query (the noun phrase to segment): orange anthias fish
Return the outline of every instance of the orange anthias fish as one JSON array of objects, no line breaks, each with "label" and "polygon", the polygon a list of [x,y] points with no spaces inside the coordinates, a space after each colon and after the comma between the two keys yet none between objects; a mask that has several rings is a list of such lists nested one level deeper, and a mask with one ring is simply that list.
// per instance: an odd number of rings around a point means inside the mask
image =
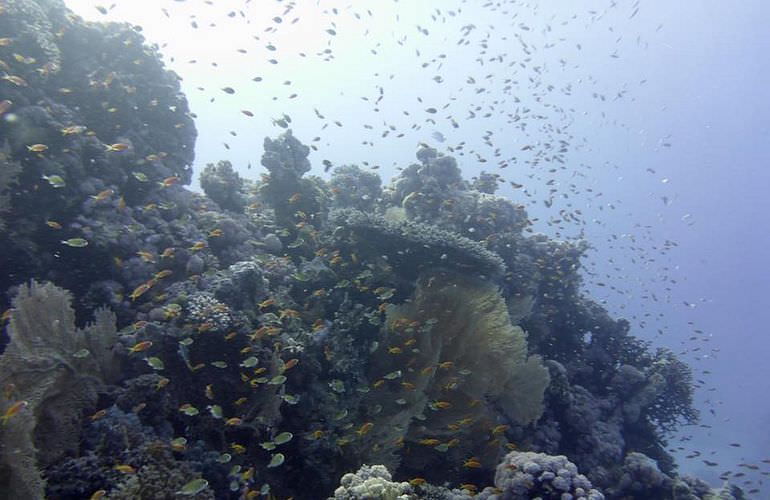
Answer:
[{"label": "orange anthias fish", "polygon": [[101,191],[96,195],[91,195],[91,198],[95,200],[96,201],[102,201],[110,197],[114,192],[112,189],[106,189],[102,191]]},{"label": "orange anthias fish", "polygon": [[24,400],[18,401],[9,407],[6,411],[0,418],[2,425],[6,425],[9,419],[15,416],[21,411],[28,406],[28,402]]},{"label": "orange anthias fish", "polygon": [[114,144],[106,145],[106,151],[109,152],[121,152],[127,150],[129,147],[129,145],[124,143],[116,143]]},{"label": "orange anthias fish", "polygon": [[177,183],[181,180],[180,177],[176,176],[171,176],[164,179],[164,180],[159,183],[161,187],[165,187],[163,188],[169,187]]},{"label": "orange anthias fish", "polygon": [[135,300],[148,291],[154,284],[153,279],[147,282],[140,285],[135,289],[133,291],[129,296],[133,302]]},{"label": "orange anthias fish", "polygon": [[136,344],[129,349],[129,352],[134,353],[140,352],[144,351],[148,349],[153,345],[152,341],[146,340],[148,341],[143,341]]}]

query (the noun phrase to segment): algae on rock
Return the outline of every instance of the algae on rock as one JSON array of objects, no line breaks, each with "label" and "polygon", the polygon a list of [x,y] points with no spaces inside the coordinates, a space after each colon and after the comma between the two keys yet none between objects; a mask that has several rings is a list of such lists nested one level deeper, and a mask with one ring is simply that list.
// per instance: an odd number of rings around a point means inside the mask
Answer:
[{"label": "algae on rock", "polygon": [[76,329],[74,312],[70,306],[71,298],[68,292],[49,283],[40,284],[33,281],[28,285],[22,285],[13,302],[13,311],[8,329],[10,343],[0,358],[0,386],[7,390],[6,397],[0,401],[0,413],[18,401],[27,401],[26,408],[11,418],[0,430],[0,490],[10,492],[9,500],[43,498],[45,485],[40,473],[40,468],[77,449],[83,410],[95,404],[99,386],[115,377],[116,365],[112,349],[116,340],[115,315],[104,308],[95,312],[95,323],[83,329]]}]

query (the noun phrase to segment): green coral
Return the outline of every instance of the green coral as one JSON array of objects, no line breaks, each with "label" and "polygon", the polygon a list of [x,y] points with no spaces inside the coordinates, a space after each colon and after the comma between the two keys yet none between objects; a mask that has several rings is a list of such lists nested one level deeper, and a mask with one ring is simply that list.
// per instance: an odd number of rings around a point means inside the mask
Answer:
[{"label": "green coral", "polygon": [[98,310],[95,315],[95,323],[83,329],[76,329],[74,313],[70,306],[71,299],[68,292],[49,283],[41,284],[34,282],[21,286],[14,302],[9,331],[10,343],[0,359],[0,386],[6,388],[8,398],[0,403],[0,412],[5,412],[15,401],[27,401],[27,407],[10,419],[0,432],[0,490],[11,492],[10,499],[44,498],[44,481],[37,466],[49,464],[61,458],[65,453],[77,451],[83,409],[95,405],[98,386],[114,377],[117,368],[111,349],[116,340],[115,316],[107,310]]}]

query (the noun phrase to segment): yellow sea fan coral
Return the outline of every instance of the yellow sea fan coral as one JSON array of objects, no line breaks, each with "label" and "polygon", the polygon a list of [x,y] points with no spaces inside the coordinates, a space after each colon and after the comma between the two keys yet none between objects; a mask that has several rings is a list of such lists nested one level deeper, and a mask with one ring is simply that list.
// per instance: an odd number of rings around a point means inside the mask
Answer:
[{"label": "yellow sea fan coral", "polygon": [[404,446],[411,446],[410,460],[428,447],[450,455],[457,449],[465,453],[490,439],[494,445],[475,454],[498,457],[503,441],[492,431],[500,422],[499,416],[512,423],[526,425],[540,417],[543,407],[543,394],[549,382],[548,373],[537,356],[528,357],[526,335],[520,327],[511,324],[505,301],[492,283],[450,272],[435,272],[421,276],[412,299],[401,306],[392,306],[388,309],[386,331],[378,349],[374,354],[369,373],[375,387],[370,393],[367,408],[374,426],[361,447],[368,459],[394,466],[398,461],[396,450]]},{"label": "yellow sea fan coral", "polygon": [[0,413],[5,413],[14,402],[26,401],[25,407],[5,423],[0,431],[0,491],[9,492],[8,499],[44,498],[44,482],[38,469],[39,464],[51,463],[77,448],[82,410],[95,404],[98,386],[112,377],[117,368],[111,348],[116,342],[115,316],[110,312],[101,309],[95,314],[96,323],[83,330],[76,329],[74,313],[70,306],[70,296],[68,292],[49,283],[39,284],[33,281],[30,285],[22,285],[13,303],[13,310],[9,330],[10,343],[0,358],[0,385],[4,393],[0,403]]}]

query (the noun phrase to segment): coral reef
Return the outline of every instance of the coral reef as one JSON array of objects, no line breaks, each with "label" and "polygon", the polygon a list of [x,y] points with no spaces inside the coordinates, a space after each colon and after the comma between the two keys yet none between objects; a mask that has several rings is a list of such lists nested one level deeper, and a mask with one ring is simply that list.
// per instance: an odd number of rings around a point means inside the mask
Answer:
[{"label": "coral reef", "polygon": [[[601,497],[592,485],[610,497],[705,498],[716,493],[697,480],[679,477],[665,446],[667,433],[695,419],[691,370],[670,351],[657,350],[633,337],[628,321],[614,318],[582,292],[581,259],[588,244],[534,235],[524,208],[495,194],[500,178],[487,172],[467,181],[456,159],[426,147],[385,187],[378,175],[353,165],[336,166],[329,181],[310,175],[310,150],[290,131],[265,140],[262,162],[268,173],[255,180],[240,178],[240,167],[224,161],[205,167],[200,180],[206,196],[188,191],[196,132],[177,76],[165,69],[157,53],[132,26],[87,23],[68,12],[59,0],[13,0],[0,15],[0,30],[8,41],[0,50],[8,74],[0,83],[10,119],[0,120],[0,220],[7,227],[0,234],[0,288],[11,319],[0,367],[2,427],[0,431],[0,486],[17,498],[85,498],[102,489],[109,498],[178,498],[184,491],[197,498],[401,498],[468,500],[471,496],[511,498],[534,491],[546,498]],[[96,324],[78,329],[75,320],[95,315]],[[56,283],[20,285],[34,279]]]}]

